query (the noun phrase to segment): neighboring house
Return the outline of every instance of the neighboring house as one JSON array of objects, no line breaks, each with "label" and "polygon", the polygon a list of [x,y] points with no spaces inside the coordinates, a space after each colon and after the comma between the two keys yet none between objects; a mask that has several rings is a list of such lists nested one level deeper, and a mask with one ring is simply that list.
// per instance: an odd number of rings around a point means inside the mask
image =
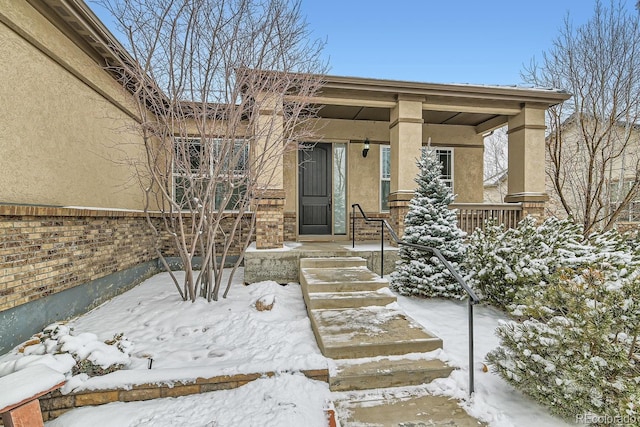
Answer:
[{"label": "neighboring house", "polygon": [[[155,248],[143,214],[143,198],[131,169],[122,160],[144,156],[142,143],[124,128],[137,122],[133,100],[103,67],[110,55],[110,48],[116,40],[82,0],[0,0],[0,61],[3,77],[0,81],[1,106],[0,231],[0,354],[50,321],[76,313],[157,271]],[[299,150],[286,153],[274,172],[281,177],[256,209],[256,248],[280,248],[285,241],[350,238],[350,205],[358,202],[370,216],[388,218],[399,235],[415,185],[416,159],[429,142],[444,164],[444,178],[458,196],[456,202],[477,204],[483,201],[483,134],[505,125],[509,127],[509,184],[505,202],[521,202],[523,212],[542,212],[546,199],[544,179],[544,119],[546,109],[567,99],[569,94],[555,90],[489,86],[433,84],[351,77],[325,76],[323,88],[316,101],[320,107],[315,138],[299,142]],[[180,176],[176,176],[175,194],[179,197]],[[368,238],[365,231],[355,237]],[[310,180],[318,185],[304,186]]]},{"label": "neighboring house", "polygon": [[504,170],[485,179],[483,184],[484,188],[484,202],[490,204],[502,204],[507,193],[508,189],[508,170]]},{"label": "neighboring house", "polygon": [[[620,121],[615,123],[597,122],[587,117],[580,120],[576,112],[562,123],[561,128],[563,151],[563,160],[560,164],[561,177],[566,183],[562,191],[566,203],[573,212],[578,221],[585,209],[588,166],[590,160],[587,155],[588,150],[584,142],[585,134],[598,143],[593,169],[596,174],[592,185],[602,191],[597,196],[597,202],[593,205],[593,209],[602,209],[598,217],[609,217],[619,207],[640,176],[640,125]],[[640,220],[640,192],[638,192],[621,211],[614,224],[620,229],[636,228]],[[561,217],[567,216],[559,195],[548,179],[548,192],[551,198],[548,208],[550,214]],[[551,168],[551,156],[547,153],[547,168]],[[547,140],[548,145],[554,136],[550,135]],[[599,226],[607,225],[603,222]]]},{"label": "neighboring house", "polygon": [[[640,126],[620,122],[615,124],[610,136],[612,142],[609,146],[609,154],[604,147],[601,155],[613,158],[604,169],[602,194],[604,214],[608,216],[612,212],[616,210],[635,182],[640,169]],[[569,207],[579,214],[583,209],[585,194],[584,186],[587,160],[584,146],[580,143],[582,136],[576,116],[572,115],[562,123],[562,130],[565,160],[562,165],[567,184],[563,192]],[[508,171],[506,169],[484,179],[484,203],[502,203],[508,192]],[[622,230],[635,229],[640,225],[640,191],[621,212],[615,223],[617,228]],[[566,218],[567,214],[561,203],[560,199],[548,176],[546,177],[547,193],[550,197],[545,209],[546,215]],[[548,151],[545,155],[545,166],[549,174],[551,170],[551,162]],[[626,148],[622,150],[622,141],[628,141]],[[585,121],[585,125],[589,127],[589,121]],[[550,136],[545,140],[548,145]]]}]

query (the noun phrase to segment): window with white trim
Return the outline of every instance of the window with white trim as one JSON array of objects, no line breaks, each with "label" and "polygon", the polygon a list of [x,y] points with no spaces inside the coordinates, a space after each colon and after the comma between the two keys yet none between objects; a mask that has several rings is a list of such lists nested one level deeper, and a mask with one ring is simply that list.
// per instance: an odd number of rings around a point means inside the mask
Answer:
[{"label": "window with white trim", "polygon": [[213,177],[215,177],[214,199],[215,209],[234,210],[240,198],[246,191],[246,175],[248,166],[249,150],[248,143],[244,140],[226,141],[222,139],[212,138],[204,139],[204,144],[202,138],[174,138],[173,184],[173,198],[184,210],[195,206]]},{"label": "window with white trim", "polygon": [[[380,178],[380,207],[381,211],[389,211],[388,200],[390,189],[390,181],[391,177],[390,170],[391,157],[390,146],[386,145],[381,145]],[[439,159],[442,165],[442,172],[441,179],[453,192],[454,186],[454,179],[453,148],[435,148],[436,157]],[[425,153],[428,147],[422,146],[422,153]]]},{"label": "window with white trim", "polygon": [[389,145],[380,145],[381,150],[380,175],[381,176],[380,183],[380,211],[389,211],[388,199],[390,192],[390,183],[391,175],[390,171],[391,161],[391,154]]},{"label": "window with white trim", "polygon": [[[442,166],[442,172],[440,178],[453,192],[454,188],[454,178],[453,172],[454,168],[453,161],[453,148],[432,148],[435,152],[436,157],[440,162]],[[422,154],[424,155],[429,147],[423,145],[422,150]]]},{"label": "window with white trim", "polygon": [[443,182],[453,191],[454,187],[453,172],[453,149],[443,148],[436,148],[436,156],[439,160],[442,165],[442,173],[440,177]]}]

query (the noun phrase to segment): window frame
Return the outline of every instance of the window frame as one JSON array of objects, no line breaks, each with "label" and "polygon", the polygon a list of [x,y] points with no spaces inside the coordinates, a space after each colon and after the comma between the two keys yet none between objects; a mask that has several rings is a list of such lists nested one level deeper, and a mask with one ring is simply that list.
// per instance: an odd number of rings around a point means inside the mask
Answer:
[{"label": "window frame", "polygon": [[[379,198],[380,212],[390,212],[388,205],[386,210],[383,203],[383,182],[389,182],[390,187],[391,174],[390,169],[391,153],[391,149],[390,145],[385,144],[380,146],[380,171]],[[437,159],[440,160],[441,152],[446,152],[450,162],[448,177],[441,175],[441,180],[454,192],[455,181],[454,148],[452,147],[432,147],[430,148],[436,152]],[[385,167],[385,163],[384,159],[385,153],[388,153],[389,159],[389,166],[388,177],[385,177],[384,169]],[[424,145],[420,148],[422,156],[430,146]]]},{"label": "window frame", "polygon": [[[380,144],[380,172],[379,195],[379,204],[380,212],[389,212],[388,199],[386,208],[384,207],[383,198],[383,182],[388,182],[389,188],[389,194],[390,192],[391,170],[391,149],[390,144]],[[384,169],[386,164],[384,160],[385,153],[388,153],[389,160],[388,177],[385,177]]]},{"label": "window frame", "polygon": [[[450,147],[433,147],[435,151],[439,161],[441,160],[440,153],[438,152],[446,152],[450,160],[449,174],[450,178],[445,178],[444,174],[439,177],[451,190],[453,194],[455,191],[455,178],[454,180],[455,175],[454,154],[454,148]],[[445,167],[443,163],[443,172]]]},{"label": "window frame", "polygon": [[[609,181],[608,189],[609,191],[608,199],[610,212],[614,212],[617,209],[621,202],[622,201],[617,199],[620,194],[619,188],[621,184],[623,187],[622,195],[626,195],[636,180],[632,177],[626,177],[622,179],[622,184],[620,179],[616,179]],[[630,201],[628,205],[619,215],[616,221],[634,223],[640,222],[640,192],[634,199]]]},{"label": "window frame", "polygon": [[[174,202],[179,203],[176,199],[177,181],[181,178],[201,178],[203,181],[212,179],[214,172],[214,162],[215,156],[211,155],[209,159],[208,171],[204,174],[199,173],[199,171],[195,171],[191,167],[189,174],[176,170],[175,155],[175,151],[172,158],[171,175],[171,197]],[[234,146],[237,142],[245,152],[242,156],[244,165],[244,169],[234,169],[230,176],[241,178],[246,176],[249,172],[249,161],[250,151],[249,142],[244,138],[234,138]],[[219,147],[224,138],[216,137],[173,137],[173,150],[176,150],[177,145],[186,142],[195,145],[195,141],[201,148],[203,139],[217,145]],[[238,209],[222,209],[223,212],[238,212]],[[188,206],[181,205],[181,210],[186,211],[190,210]],[[215,211],[220,211],[220,207],[216,205]],[[190,156],[190,164],[194,165]],[[229,176],[225,174],[219,174],[219,176]],[[231,198],[228,203],[234,200]]]}]

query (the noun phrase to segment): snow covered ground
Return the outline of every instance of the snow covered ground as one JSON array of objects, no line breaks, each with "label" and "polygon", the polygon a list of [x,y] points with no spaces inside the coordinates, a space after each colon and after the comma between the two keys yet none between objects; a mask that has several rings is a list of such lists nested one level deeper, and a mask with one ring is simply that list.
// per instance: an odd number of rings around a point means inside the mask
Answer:
[{"label": "snow covered ground", "polygon": [[466,301],[457,301],[437,299],[421,299],[398,296],[398,303],[407,313],[427,329],[443,339],[445,358],[451,366],[460,367],[447,378],[435,380],[425,388],[434,394],[450,396],[465,401],[462,405],[469,414],[488,423],[491,427],[509,427],[532,426],[558,427],[571,425],[560,419],[550,415],[547,410],[515,389],[495,373],[482,371],[485,354],[498,346],[499,341],[494,333],[499,321],[508,319],[503,313],[491,307],[481,306],[474,306],[474,327],[475,393],[470,402],[467,397],[469,376],[468,371],[468,305]]},{"label": "snow covered ground", "polygon": [[[326,426],[324,411],[332,397],[327,384],[309,379],[294,371],[332,367],[332,361],[324,358],[317,347],[306,313],[299,284],[281,286],[273,282],[263,282],[249,286],[242,285],[242,276],[236,277],[228,299],[210,303],[181,301],[167,274],[160,274],[59,329],[57,343],[78,354],[91,354],[97,362],[108,362],[116,359],[101,347],[102,342],[122,332],[126,369],[100,377],[73,376],[64,391],[125,386],[148,382],[170,383],[176,380],[208,376],[271,371],[281,372],[278,376],[258,380],[236,389],[175,398],[158,399],[144,402],[114,403],[97,407],[85,407],[68,412],[46,426],[138,426],[142,425],[227,426]],[[498,344],[493,332],[503,314],[490,308],[476,306],[476,395],[467,402],[467,308],[466,303],[398,297],[400,306],[419,322],[443,339],[445,348],[440,357],[459,367],[449,378],[438,380],[425,387],[407,388],[402,393],[430,392],[454,397],[463,401],[462,405],[470,414],[496,427],[519,426],[564,426],[568,424],[551,416],[541,407],[519,393],[495,374],[482,372],[482,362],[486,353]],[[70,370],[69,356],[45,354],[47,346],[39,344],[25,348],[24,355],[12,353],[0,357],[0,376],[34,364],[44,364],[63,372]],[[252,305],[260,298],[276,301],[273,310],[260,312]],[[149,359],[153,359],[152,370],[148,369]],[[383,391],[370,391],[374,395]]]}]

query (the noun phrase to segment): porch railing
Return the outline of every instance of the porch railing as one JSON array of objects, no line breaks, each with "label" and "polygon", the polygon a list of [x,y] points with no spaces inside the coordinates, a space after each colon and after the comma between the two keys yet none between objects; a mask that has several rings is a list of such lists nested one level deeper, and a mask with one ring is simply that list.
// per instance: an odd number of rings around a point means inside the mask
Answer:
[{"label": "porch railing", "polygon": [[485,221],[492,220],[499,224],[504,224],[506,228],[515,228],[517,224],[522,218],[522,206],[520,203],[488,204],[456,203],[449,205],[450,209],[457,209],[458,227],[470,235],[476,228],[484,229]]},{"label": "porch railing", "polygon": [[405,242],[398,238],[397,234],[385,219],[373,218],[368,218],[366,214],[358,203],[352,205],[352,245],[355,249],[355,237],[356,233],[355,226],[356,207],[366,222],[380,222],[381,255],[381,267],[380,276],[383,277],[384,259],[384,229],[386,228],[394,242],[400,246],[407,246],[421,251],[430,253],[436,257],[445,267],[457,282],[461,286],[468,296],[468,320],[469,350],[469,397],[474,393],[474,379],[473,362],[474,344],[473,339],[474,335],[473,330],[473,306],[479,302],[479,298],[454,268],[444,257],[440,251],[436,248]]}]

